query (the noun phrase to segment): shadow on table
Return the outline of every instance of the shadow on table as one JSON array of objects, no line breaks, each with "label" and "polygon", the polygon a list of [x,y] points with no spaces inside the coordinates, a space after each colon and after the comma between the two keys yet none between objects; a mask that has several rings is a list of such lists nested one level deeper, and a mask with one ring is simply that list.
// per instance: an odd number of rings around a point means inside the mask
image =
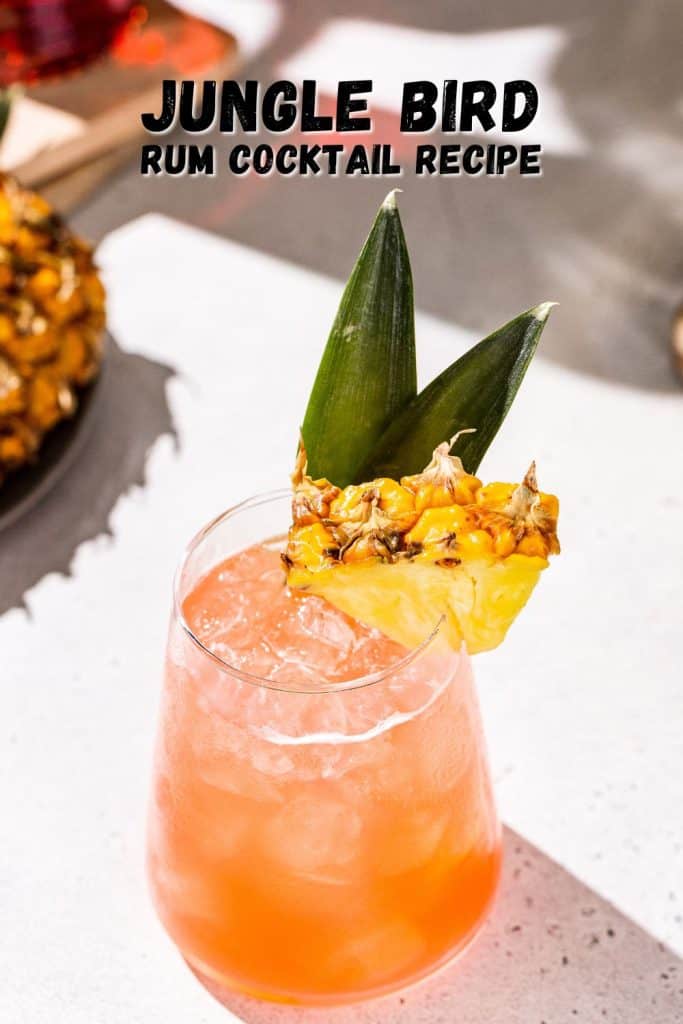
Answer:
[{"label": "shadow on table", "polygon": [[81,543],[110,533],[109,520],[116,501],[134,486],[144,484],[146,456],[152,445],[163,434],[175,434],[166,396],[166,383],[173,374],[172,368],[137,355],[125,353],[112,340],[107,353],[107,366],[96,399],[97,407],[93,409],[90,436],[70,467],[38,505],[0,533],[0,614],[23,603],[25,593],[49,572],[68,574],[76,550]]},{"label": "shadow on table", "polygon": [[333,1010],[315,1010],[265,1004],[234,995],[220,1000],[246,1024],[474,1024],[598,1024],[602,1021],[622,1024],[674,1024],[683,1020],[683,961],[536,848],[507,828],[503,880],[495,911],[470,952],[463,959],[411,991],[365,1005]]}]

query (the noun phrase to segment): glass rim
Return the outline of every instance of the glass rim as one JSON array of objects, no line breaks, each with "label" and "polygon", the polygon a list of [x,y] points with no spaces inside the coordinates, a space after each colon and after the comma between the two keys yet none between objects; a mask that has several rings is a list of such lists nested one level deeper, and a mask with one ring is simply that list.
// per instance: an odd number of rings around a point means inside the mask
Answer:
[{"label": "glass rim", "polygon": [[[226,675],[261,688],[283,692],[317,694],[352,690],[378,683],[410,664],[430,647],[440,633],[446,617],[441,615],[433,628],[417,646],[409,650],[403,657],[376,671],[348,679],[316,686],[281,683],[231,664],[209,648],[195,633],[184,616],[180,594],[181,581],[189,560],[203,542],[228,519],[250,509],[291,497],[291,489],[281,488],[254,495],[230,507],[211,520],[197,532],[186,546],[174,574],[173,583],[173,616],[193,645]],[[275,540],[276,535],[266,540]]]}]

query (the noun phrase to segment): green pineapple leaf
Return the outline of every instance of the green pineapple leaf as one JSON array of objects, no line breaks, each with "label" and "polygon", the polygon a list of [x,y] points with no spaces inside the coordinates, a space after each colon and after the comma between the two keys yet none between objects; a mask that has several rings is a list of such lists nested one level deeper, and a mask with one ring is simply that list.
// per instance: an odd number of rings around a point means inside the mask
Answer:
[{"label": "green pineapple leaf", "polygon": [[498,431],[512,403],[535,351],[553,303],[544,302],[518,316],[478,343],[438,376],[393,419],[361,467],[359,479],[366,480],[384,476],[398,479],[402,476],[421,472],[429,462],[436,446],[466,428],[476,429],[458,440],[457,452],[468,472],[475,474],[484,455]]},{"label": "green pineapple leaf", "polygon": [[417,393],[413,292],[412,273],[394,191],[383,202],[346,286],[318,371],[303,422],[302,433],[308,460],[308,472],[313,478],[326,477],[340,488],[359,479],[358,470],[387,427]]}]

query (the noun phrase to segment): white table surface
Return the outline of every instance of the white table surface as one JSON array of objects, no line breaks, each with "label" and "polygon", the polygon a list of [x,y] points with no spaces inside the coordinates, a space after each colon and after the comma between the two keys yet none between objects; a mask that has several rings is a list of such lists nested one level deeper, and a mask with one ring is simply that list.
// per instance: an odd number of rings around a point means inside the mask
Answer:
[{"label": "white table surface", "polygon": [[[111,512],[109,535],[100,534],[77,548],[69,574],[49,574],[26,593],[26,606],[0,616],[0,797],[4,826],[0,854],[0,1020],[18,1024],[199,1024],[232,1019],[196,984],[151,914],[143,874],[144,821],[172,571],[185,542],[201,524],[238,498],[283,483],[289,470],[297,427],[340,292],[340,284],[151,214],[110,235],[99,252],[109,290],[111,329],[122,349],[174,368],[167,394],[178,437],[160,436],[149,450],[144,484],[122,495]],[[561,495],[562,556],[554,562],[502,649],[479,658],[476,666],[502,816],[525,840],[508,835],[508,865],[498,912],[470,959],[429,991],[347,1019],[547,1024],[575,1019],[597,1021],[600,997],[619,1024],[683,1020],[678,954],[683,953],[683,771],[681,630],[683,543],[683,477],[680,459],[683,407],[680,396],[642,393],[584,378],[545,362],[540,354],[482,472],[488,478],[517,478],[535,456],[542,486]],[[420,314],[417,333],[422,381],[444,367],[474,338]],[[235,1004],[244,1021],[275,1021],[278,1011]]]}]

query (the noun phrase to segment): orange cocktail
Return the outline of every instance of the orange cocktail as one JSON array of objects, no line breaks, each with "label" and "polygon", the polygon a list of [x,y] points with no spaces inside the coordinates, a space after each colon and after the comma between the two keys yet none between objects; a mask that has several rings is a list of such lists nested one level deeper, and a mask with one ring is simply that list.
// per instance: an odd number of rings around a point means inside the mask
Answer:
[{"label": "orange cocktail", "polygon": [[499,871],[500,840],[469,660],[465,653],[439,653],[433,639],[413,653],[347,617],[320,598],[294,594],[285,587],[277,543],[252,544],[256,537],[272,534],[273,517],[289,498],[250,503],[224,517],[197,538],[179,577],[169,647],[149,835],[149,868],[155,904],[165,927],[193,969],[214,989],[234,989],[267,999],[319,1004],[344,1002],[378,995],[426,976],[463,948],[479,927],[491,901]]}]

